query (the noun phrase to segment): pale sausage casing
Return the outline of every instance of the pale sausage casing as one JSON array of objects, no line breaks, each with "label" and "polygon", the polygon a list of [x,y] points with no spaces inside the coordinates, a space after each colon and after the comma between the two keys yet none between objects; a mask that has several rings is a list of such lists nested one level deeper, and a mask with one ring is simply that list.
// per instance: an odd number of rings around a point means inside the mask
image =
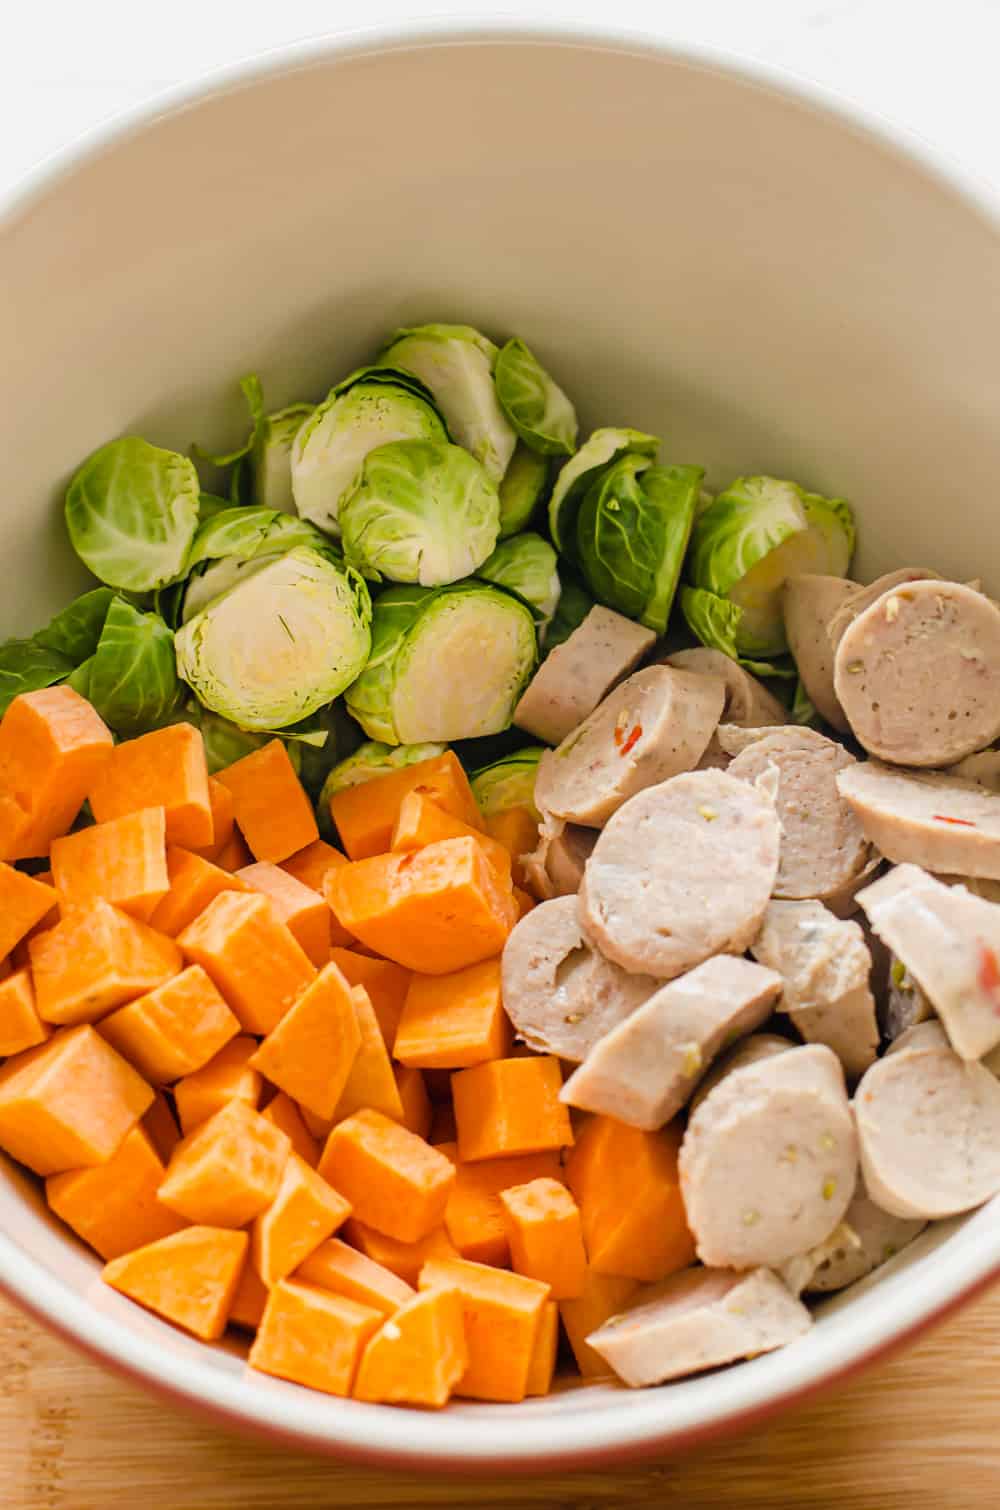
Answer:
[{"label": "pale sausage casing", "polygon": [[849,726],[834,690],[834,651],[829,632],[830,621],[839,608],[858,591],[858,585],[846,579],[815,574],[804,574],[787,579],[782,590],[783,615],[787,639],[804,689],[819,714],[834,728],[847,733]]}]

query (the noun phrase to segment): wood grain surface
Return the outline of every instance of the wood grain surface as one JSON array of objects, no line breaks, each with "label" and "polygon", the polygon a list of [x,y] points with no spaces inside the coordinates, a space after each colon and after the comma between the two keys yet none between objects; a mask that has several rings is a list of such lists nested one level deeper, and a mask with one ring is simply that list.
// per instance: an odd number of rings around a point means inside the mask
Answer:
[{"label": "wood grain surface", "polygon": [[373,1472],[257,1445],[178,1413],[77,1355],[18,1312],[0,1301],[0,1507],[4,1510],[292,1510],[449,1506],[570,1510],[676,1507],[680,1510],[815,1507],[840,1510],[987,1510],[1000,1504],[1000,1290],[995,1291],[928,1336],[918,1346],[846,1388],[746,1437],[702,1449],[687,1457],[615,1470],[522,1479],[445,1479]]}]

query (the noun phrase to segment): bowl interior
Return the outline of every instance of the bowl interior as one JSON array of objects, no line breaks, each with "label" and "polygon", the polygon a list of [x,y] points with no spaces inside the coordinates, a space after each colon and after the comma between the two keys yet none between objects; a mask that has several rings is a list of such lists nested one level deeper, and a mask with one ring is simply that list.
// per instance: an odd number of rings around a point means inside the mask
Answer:
[{"label": "bowl interior", "polygon": [[[0,606],[3,633],[30,633],[76,588],[81,574],[64,541],[59,503],[68,473],[93,446],[127,431],[183,449],[195,438],[213,450],[240,441],[245,427],[236,378],[258,370],[270,405],[321,395],[398,324],[443,318],[524,335],[580,403],[584,423],[626,423],[662,434],[668,459],[706,463],[712,485],[745,471],[777,472],[852,499],[860,520],[859,575],[917,562],[1000,589],[995,417],[1000,407],[1000,277],[996,225],[966,194],[876,134],[754,77],[638,42],[486,32],[321,46],[199,92],[40,178],[0,223],[0,331],[9,360],[0,367],[0,408],[7,436],[3,541],[11,571]],[[101,1286],[97,1266],[48,1216],[34,1183],[8,1167],[0,1180],[0,1284],[88,1345],[148,1378],[239,1418],[341,1451],[439,1463],[583,1461],[604,1449],[636,1450],[747,1416],[847,1368],[949,1304],[1000,1265],[1000,1205],[936,1228],[870,1280],[823,1305],[815,1331],[787,1350],[733,1370],[639,1394],[595,1384],[517,1407],[455,1405],[442,1418],[330,1400],[247,1372],[235,1348],[205,1349]]]}]

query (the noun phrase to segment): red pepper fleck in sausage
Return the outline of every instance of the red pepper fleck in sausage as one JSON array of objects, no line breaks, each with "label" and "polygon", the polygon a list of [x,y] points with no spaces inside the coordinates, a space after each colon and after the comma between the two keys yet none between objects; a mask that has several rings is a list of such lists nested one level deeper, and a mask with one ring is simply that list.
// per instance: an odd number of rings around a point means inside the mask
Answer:
[{"label": "red pepper fleck in sausage", "polygon": [[636,724],[620,747],[619,754],[623,757],[627,756],[641,737],[643,731],[641,725]]},{"label": "red pepper fleck in sausage", "polygon": [[978,981],[981,988],[986,992],[992,995],[996,1004],[995,1010],[1000,1016],[1000,963],[994,950],[987,945],[979,944],[979,960]]},{"label": "red pepper fleck in sausage", "polygon": [[951,816],[938,814],[931,815],[935,821],[939,821],[955,825],[973,827],[977,826],[973,821]]}]

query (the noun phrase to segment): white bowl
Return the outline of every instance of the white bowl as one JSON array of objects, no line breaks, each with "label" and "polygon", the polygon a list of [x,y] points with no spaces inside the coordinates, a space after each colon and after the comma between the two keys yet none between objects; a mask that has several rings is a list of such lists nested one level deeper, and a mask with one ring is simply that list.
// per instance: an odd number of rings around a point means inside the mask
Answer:
[{"label": "white bowl", "polygon": [[[1000,214],[985,191],[911,141],[764,70],[609,32],[427,28],[310,44],[216,77],[132,115],[40,169],[0,217],[0,286],[3,290],[0,410],[5,428],[2,629],[34,630],[79,582],[57,508],[67,474],[100,441],[129,430],[177,447],[234,443],[245,429],[235,378],[256,368],[273,403],[321,393],[396,324],[448,318],[525,335],[582,402],[584,422],[633,424],[664,435],[669,458],[707,463],[716,482],[745,471],[773,471],[852,498],[860,515],[862,575],[917,561],[1000,588],[997,415],[1000,410]],[[821,1307],[813,1333],[783,1351],[719,1373],[640,1393],[593,1385],[515,1407],[459,1404],[438,1415],[340,1401],[249,1373],[236,1346],[203,1347],[101,1285],[98,1264],[46,1213],[35,1183],[10,1166],[0,1175],[0,1284],[13,1299],[108,1364],[226,1421],[357,1460],[434,1468],[523,1470],[611,1461],[689,1443],[748,1422],[849,1372],[942,1314],[1000,1273],[1000,1204],[935,1228],[875,1276]]]}]

